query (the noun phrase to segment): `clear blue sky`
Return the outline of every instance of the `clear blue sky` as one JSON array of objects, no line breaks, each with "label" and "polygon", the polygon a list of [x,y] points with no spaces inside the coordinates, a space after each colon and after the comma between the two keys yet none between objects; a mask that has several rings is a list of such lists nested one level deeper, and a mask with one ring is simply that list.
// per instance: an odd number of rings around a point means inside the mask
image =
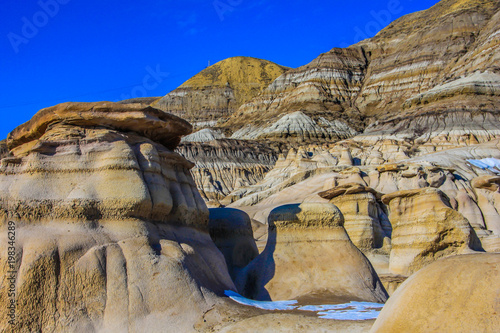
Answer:
[{"label": "clear blue sky", "polygon": [[0,139],[5,138],[12,129],[31,118],[39,109],[68,101],[117,101],[128,97],[163,96],[206,67],[209,61],[213,63],[234,56],[250,56],[269,60],[285,66],[296,67],[306,64],[322,53],[334,47],[346,47],[374,34],[389,22],[405,14],[429,8],[439,0],[310,0],[304,1],[280,0],[61,0],[2,0],[0,32],[1,78],[0,83],[0,111],[2,115],[0,126]]}]

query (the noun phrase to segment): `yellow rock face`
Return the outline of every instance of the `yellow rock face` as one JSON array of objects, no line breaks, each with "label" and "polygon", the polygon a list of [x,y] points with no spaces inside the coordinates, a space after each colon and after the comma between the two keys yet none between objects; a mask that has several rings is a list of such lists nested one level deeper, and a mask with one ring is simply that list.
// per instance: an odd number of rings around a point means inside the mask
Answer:
[{"label": "yellow rock face", "polygon": [[484,253],[455,256],[439,260],[417,272],[404,282],[389,299],[380,314],[370,332],[391,333],[410,332],[414,333],[441,332],[500,332],[499,300],[500,286],[500,254],[488,254]]},{"label": "yellow rock face", "polygon": [[432,188],[424,188],[422,189],[400,191],[383,196],[382,201],[389,206],[389,218],[393,227],[392,238],[392,248],[390,256],[390,271],[395,274],[409,275],[433,261],[441,257],[470,251],[478,246],[479,242],[475,233],[466,218],[461,214],[450,207],[447,197],[439,190]]}]

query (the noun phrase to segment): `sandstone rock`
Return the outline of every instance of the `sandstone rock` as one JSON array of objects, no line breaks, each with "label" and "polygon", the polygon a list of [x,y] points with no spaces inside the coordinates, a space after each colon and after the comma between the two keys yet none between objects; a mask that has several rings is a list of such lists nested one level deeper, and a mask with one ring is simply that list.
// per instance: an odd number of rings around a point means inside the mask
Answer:
[{"label": "sandstone rock", "polygon": [[214,208],[210,210],[209,223],[209,227],[210,235],[216,246],[224,255],[229,272],[233,279],[237,276],[238,272],[259,254],[253,235],[252,224],[248,215],[244,212],[239,210],[228,208]]},{"label": "sandstone rock", "polygon": [[380,199],[382,195],[373,189],[369,187],[361,185],[357,183],[349,183],[347,184],[343,184],[329,190],[318,193],[320,197],[331,200],[341,195],[348,194],[366,193],[370,193],[379,199]]},{"label": "sandstone rock", "polygon": [[387,274],[383,275],[379,275],[379,277],[386,290],[390,296],[392,296],[396,290],[408,277],[400,275],[394,274]]},{"label": "sandstone rock", "polygon": [[[394,164],[387,164],[385,165],[384,165],[377,167],[377,170],[381,173],[385,172],[396,171],[407,170],[408,168],[407,166]],[[404,177],[414,176],[417,174],[415,173],[409,174],[405,173],[407,174],[403,174]]]},{"label": "sandstone rock", "polygon": [[466,253],[472,249],[480,248],[479,242],[475,233],[465,217],[450,207],[448,198],[439,190],[432,188],[419,189],[395,192],[382,197],[382,201],[389,206],[390,213],[389,218],[393,227],[392,238],[392,248],[390,256],[390,269],[393,274],[409,275],[438,258],[455,254]]},{"label": "sandstone rock", "polygon": [[[54,332],[121,331],[138,332],[146,330],[155,331],[167,325],[181,331],[191,331],[195,321],[216,302],[226,289],[235,290],[222,256],[208,235],[208,210],[197,191],[189,170],[193,165],[172,150],[182,135],[188,134],[192,128],[184,120],[149,107],[104,102],[100,103],[69,103],[42,110],[30,121],[14,130],[9,136],[8,144],[14,156],[2,159],[0,167],[0,228],[5,236],[10,220],[16,224],[15,265],[9,268],[5,254],[0,257],[0,273],[4,276],[13,269],[17,271],[16,283],[17,321],[14,332],[50,331]],[[0,330],[7,330],[9,324],[6,306],[0,309]],[[7,300],[8,284],[3,284],[0,289],[0,298]],[[7,248],[7,237],[1,236],[0,245]]]},{"label": "sandstone rock", "polygon": [[337,299],[362,300],[378,302],[384,302],[387,295],[370,263],[356,247],[352,244],[343,227],[343,217],[339,210],[332,204],[305,203],[300,205],[286,205],[273,210],[269,217],[269,233],[267,245],[264,251],[246,267],[236,281],[239,290],[243,291],[247,297],[263,300],[267,299],[280,300],[291,299],[320,292],[325,299],[329,296]]},{"label": "sandstone rock", "polygon": [[435,262],[419,271],[406,280],[390,298],[381,312],[370,332],[382,332],[386,333],[397,332],[497,332],[500,328],[500,318],[498,314],[498,295],[500,291],[500,254],[470,254],[450,257]]},{"label": "sandstone rock", "polygon": [[377,196],[379,200],[381,195],[371,188],[354,183],[350,183],[336,187],[328,191],[319,193],[320,196],[330,200],[330,202],[339,208],[344,218],[344,226],[352,242],[362,251],[377,248],[383,247],[383,240],[386,236],[382,228],[379,216],[380,212],[377,202]]},{"label": "sandstone rock", "polygon": [[354,164],[352,156],[350,150],[347,148],[343,148],[342,151],[341,156],[339,160],[338,165],[345,166],[353,166]]},{"label": "sandstone rock", "polygon": [[484,218],[485,227],[499,237],[500,233],[500,177],[496,176],[482,176],[472,179],[471,184],[475,191],[477,198],[477,203]]},{"label": "sandstone rock", "polygon": [[2,159],[10,155],[10,153],[8,149],[6,140],[1,140],[0,143],[0,159]]},{"label": "sandstone rock", "polygon": [[[159,143],[170,149],[175,148],[181,140],[181,136],[189,134],[193,127],[184,120],[154,108],[138,104],[124,105],[117,103],[99,102],[97,103],[65,103],[40,110],[31,120],[13,130],[8,136],[7,143],[10,150],[38,139],[46,132],[50,125],[57,123],[62,123],[67,125],[91,127],[95,126],[105,128],[110,127],[122,131],[132,131]],[[123,112],[124,108],[128,112]]]},{"label": "sandstone rock", "polygon": [[482,177],[478,177],[471,180],[471,186],[478,189],[483,189],[488,190],[494,192],[498,192],[500,187],[500,177],[498,176],[480,176]]}]

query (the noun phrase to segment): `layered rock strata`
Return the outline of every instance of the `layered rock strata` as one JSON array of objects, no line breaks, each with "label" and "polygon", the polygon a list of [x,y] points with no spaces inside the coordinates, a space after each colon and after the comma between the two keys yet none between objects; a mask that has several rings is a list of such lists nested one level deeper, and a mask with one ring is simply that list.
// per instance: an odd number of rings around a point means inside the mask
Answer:
[{"label": "layered rock strata", "polygon": [[340,119],[357,129],[363,128],[361,115],[352,102],[355,96],[361,91],[364,74],[368,63],[366,56],[361,48],[350,48],[348,49],[334,49],[328,53],[323,54],[309,64],[289,71],[279,77],[257,97],[240,107],[224,126],[233,129],[241,128],[246,124],[253,124],[259,127],[270,121],[276,121],[285,114],[299,111],[310,117],[318,118],[321,116],[327,122]]},{"label": "layered rock strata", "polygon": [[273,168],[276,160],[276,154],[275,150],[261,143],[226,139],[222,139],[208,142],[184,142],[176,150],[188,160],[195,161],[195,165],[192,169],[191,172],[202,197],[210,207],[216,207],[220,206],[219,201],[234,191],[236,191],[240,188],[253,185],[263,179],[265,174]]},{"label": "layered rock strata", "polygon": [[233,133],[231,137],[237,139],[263,140],[268,139],[277,141],[282,140],[288,142],[298,141],[299,142],[306,142],[310,141],[317,142],[337,141],[355,136],[358,132],[344,122],[337,120],[328,120],[323,117],[318,117],[316,121],[299,110],[290,114],[286,114],[274,123],[267,127],[260,127],[252,125],[248,125]]},{"label": "layered rock strata", "polygon": [[[100,103],[67,103],[41,110],[29,122],[18,127],[10,134],[7,143],[13,156],[0,160],[0,215],[2,234],[6,236],[8,227],[14,225],[16,234],[13,259],[1,255],[1,276],[14,275],[17,319],[13,329],[17,332],[49,331],[58,332],[131,331],[157,330],[161,327],[174,327],[182,331],[191,331],[196,320],[215,303],[224,290],[234,288],[223,257],[208,235],[208,211],[189,172],[192,164],[173,151],[183,135],[190,134],[191,126],[183,120],[150,107],[104,102]],[[0,312],[1,331],[9,329],[7,308],[3,306]],[[3,284],[0,289],[1,298],[8,300],[9,284]],[[7,239],[3,236],[0,244],[7,249]]]},{"label": "layered rock strata", "polygon": [[368,187],[354,183],[350,183],[333,188],[330,191],[320,192],[319,195],[338,207],[344,217],[344,226],[352,242],[360,249],[365,250],[369,249],[382,248],[384,244],[384,238],[391,236],[390,231],[387,236],[383,229],[380,219],[384,213],[379,206],[377,202],[377,196],[380,201],[381,195],[374,190]]},{"label": "layered rock strata", "polygon": [[498,128],[499,116],[496,108],[500,95],[500,74],[498,64],[500,6],[496,1],[478,0],[443,0],[430,9],[405,16],[393,22],[374,37],[345,49],[335,48],[321,55],[305,66],[290,70],[279,77],[261,94],[239,108],[224,126],[240,135],[254,133],[259,129],[261,135],[275,130],[265,124],[274,123],[277,130],[280,118],[285,119],[284,115],[300,111],[315,121],[321,117],[329,121],[342,121],[358,131],[366,129],[358,141],[377,141],[382,138],[408,141],[418,145],[428,142],[438,143],[444,139],[455,145],[465,145],[467,141],[485,142],[500,136]]},{"label": "layered rock strata", "polygon": [[249,297],[262,300],[269,299],[275,300],[294,299],[301,296],[312,295],[320,293],[324,299],[330,298],[338,300],[361,300],[377,302],[385,302],[387,295],[378,277],[369,262],[350,240],[343,226],[343,216],[333,204],[306,203],[299,205],[287,205],[276,208],[269,216],[269,232],[266,249],[244,269],[236,281],[237,287]]}]

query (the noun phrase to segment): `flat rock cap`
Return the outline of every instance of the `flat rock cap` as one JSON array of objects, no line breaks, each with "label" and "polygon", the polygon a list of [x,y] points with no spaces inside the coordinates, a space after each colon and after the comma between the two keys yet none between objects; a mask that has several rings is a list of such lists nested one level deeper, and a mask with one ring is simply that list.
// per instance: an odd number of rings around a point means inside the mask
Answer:
[{"label": "flat rock cap", "polygon": [[58,123],[86,127],[100,126],[127,132],[134,132],[161,144],[170,149],[174,149],[179,144],[181,137],[192,133],[192,127],[188,122],[174,115],[152,107],[139,104],[123,104],[110,102],[77,103],[70,102],[39,110],[32,119],[16,128],[8,135],[7,142],[8,148],[12,149],[23,144],[40,138],[51,125]]}]

